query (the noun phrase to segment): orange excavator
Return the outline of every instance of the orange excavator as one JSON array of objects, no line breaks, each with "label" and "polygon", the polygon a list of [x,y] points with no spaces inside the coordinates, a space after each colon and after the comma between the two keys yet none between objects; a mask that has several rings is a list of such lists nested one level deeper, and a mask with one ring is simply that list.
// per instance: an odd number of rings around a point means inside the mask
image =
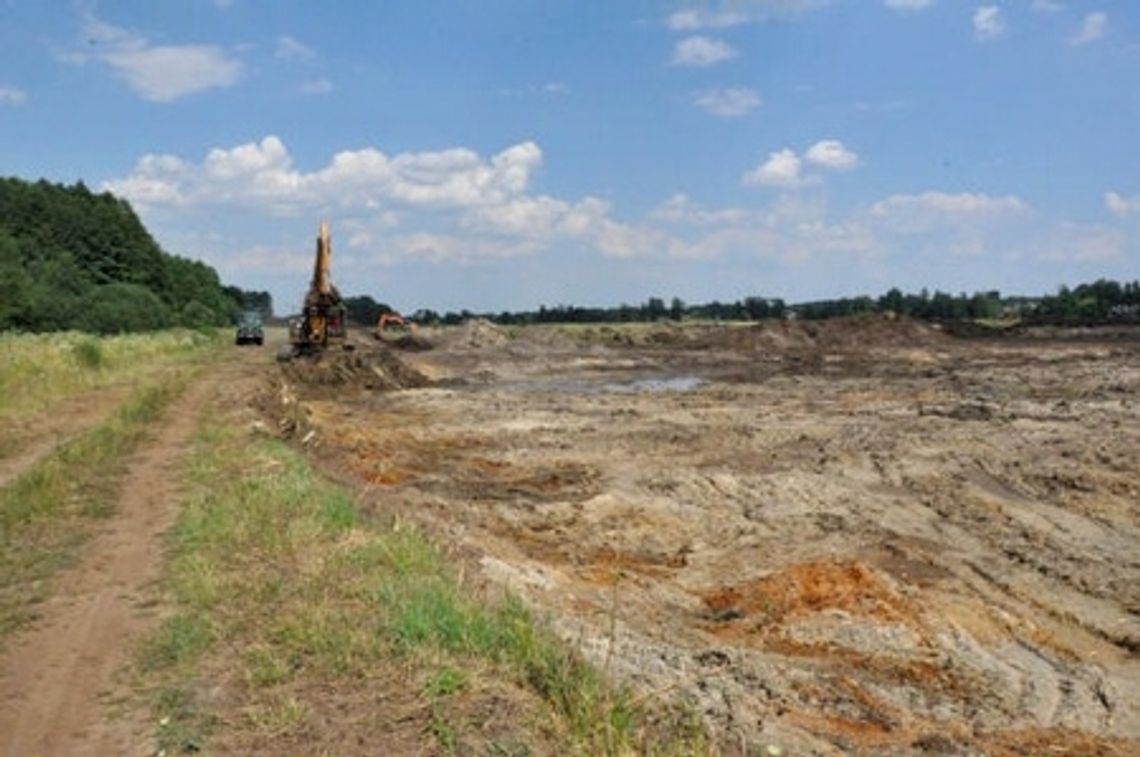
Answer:
[{"label": "orange excavator", "polygon": [[415,324],[409,321],[398,313],[394,312],[387,312],[380,315],[375,326],[374,335],[377,339],[383,338],[384,330],[389,327],[397,327],[409,331],[415,332]]}]

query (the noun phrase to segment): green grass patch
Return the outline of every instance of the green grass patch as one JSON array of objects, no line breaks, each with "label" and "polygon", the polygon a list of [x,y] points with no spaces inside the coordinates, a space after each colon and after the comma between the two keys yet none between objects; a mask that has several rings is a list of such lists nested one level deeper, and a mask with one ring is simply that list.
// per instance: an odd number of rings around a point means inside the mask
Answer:
[{"label": "green grass patch", "polygon": [[124,382],[136,384],[157,370],[201,355],[226,343],[225,336],[181,329],[151,333],[100,337],[74,332],[43,334],[0,333],[0,419],[23,417],[47,411],[60,399]]},{"label": "green grass patch", "polygon": [[218,668],[232,671],[255,732],[283,737],[304,726],[308,710],[300,693],[309,685],[318,691],[369,680],[383,666],[409,666],[424,683],[421,695],[431,714],[424,736],[448,752],[462,743],[464,724],[445,703],[479,688],[479,681],[507,681],[544,703],[534,722],[550,722],[568,754],[621,754],[655,745],[676,753],[691,753],[704,739],[696,729],[646,732],[646,713],[626,690],[616,687],[549,631],[518,600],[508,596],[490,603],[465,591],[447,555],[418,529],[399,522],[379,526],[358,516],[352,496],[316,475],[302,456],[287,445],[213,422],[201,430],[186,470],[191,491],[174,534],[169,583],[178,612],[138,652],[145,685],[160,689],[193,690],[196,676]]},{"label": "green grass patch", "polygon": [[172,374],[160,383],[138,389],[113,417],[66,444],[0,491],[0,640],[35,615],[35,604],[50,591],[50,578],[62,568],[72,564],[77,548],[89,534],[92,520],[108,516],[113,510],[119,480],[129,457],[163,409],[183,388],[188,378],[183,374]]}]

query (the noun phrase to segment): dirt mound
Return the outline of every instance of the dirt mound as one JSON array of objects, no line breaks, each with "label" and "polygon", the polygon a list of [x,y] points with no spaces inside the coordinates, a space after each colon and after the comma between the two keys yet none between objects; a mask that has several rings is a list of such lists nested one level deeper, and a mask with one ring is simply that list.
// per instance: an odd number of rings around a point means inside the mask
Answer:
[{"label": "dirt mound", "polygon": [[814,321],[764,321],[751,326],[722,326],[704,327],[687,336],[690,346],[703,348],[714,347],[775,353],[824,352],[835,353],[860,353],[869,350],[894,349],[937,346],[949,338],[936,326],[910,319],[876,315],[865,315]]},{"label": "dirt mound", "polygon": [[311,357],[298,358],[282,365],[284,375],[294,383],[307,386],[328,387],[353,386],[374,391],[385,391],[426,386],[430,382],[422,373],[406,364],[389,348],[383,345],[377,345],[366,349],[358,348],[351,351],[328,350]]},{"label": "dirt mound", "polygon": [[501,328],[488,320],[479,318],[466,321],[460,328],[457,346],[475,349],[480,349],[499,346],[507,342],[509,338]]},{"label": "dirt mound", "polygon": [[406,333],[394,339],[385,339],[384,342],[393,348],[401,351],[414,352],[421,352],[433,350],[436,347],[434,342],[415,333]]}]

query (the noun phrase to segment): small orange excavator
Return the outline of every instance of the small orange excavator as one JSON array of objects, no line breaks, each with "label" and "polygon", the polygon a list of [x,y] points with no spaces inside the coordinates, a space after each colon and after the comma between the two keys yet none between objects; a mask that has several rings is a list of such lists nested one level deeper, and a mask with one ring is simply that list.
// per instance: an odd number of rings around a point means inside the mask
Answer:
[{"label": "small orange excavator", "polygon": [[287,360],[295,357],[316,355],[331,346],[338,345],[346,348],[346,308],[336,288],[331,282],[331,245],[328,222],[322,220],[319,230],[313,275],[305,300],[301,316],[290,323],[290,344],[278,352],[278,359]]},{"label": "small orange excavator", "polygon": [[389,327],[396,327],[413,332],[415,331],[415,324],[409,321],[398,313],[394,312],[387,312],[381,314],[378,319],[373,334],[378,339],[382,339],[385,329]]}]

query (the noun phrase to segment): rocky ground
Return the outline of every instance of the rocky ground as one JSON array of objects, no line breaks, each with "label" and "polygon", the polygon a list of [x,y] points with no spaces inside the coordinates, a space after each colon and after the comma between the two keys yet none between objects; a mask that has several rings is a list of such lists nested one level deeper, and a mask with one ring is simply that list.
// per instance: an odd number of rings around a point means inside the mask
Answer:
[{"label": "rocky ground", "polygon": [[364,340],[342,368],[286,368],[273,392],[289,406],[282,422],[297,425],[324,464],[360,487],[374,507],[418,518],[468,555],[473,579],[520,594],[598,664],[641,690],[689,701],[729,752],[779,747],[786,753],[1140,753],[1140,331],[1010,333],[998,338],[957,338],[925,325],[876,317],[820,323],[500,329],[484,322],[416,336],[394,362]]}]

